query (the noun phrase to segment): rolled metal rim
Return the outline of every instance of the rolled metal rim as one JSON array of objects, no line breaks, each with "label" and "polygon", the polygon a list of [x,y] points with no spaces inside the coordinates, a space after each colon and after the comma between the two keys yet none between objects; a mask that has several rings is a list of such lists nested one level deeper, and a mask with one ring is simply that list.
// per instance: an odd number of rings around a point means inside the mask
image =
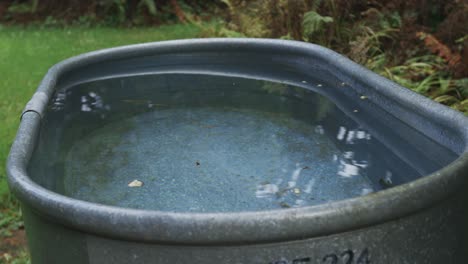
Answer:
[{"label": "rolled metal rim", "polygon": [[[25,108],[17,135],[11,149],[7,164],[8,179],[11,190],[25,205],[54,222],[88,233],[109,237],[129,240],[191,245],[265,243],[303,239],[353,230],[399,218],[429,207],[458,191],[468,171],[468,120],[463,115],[412,92],[368,70],[346,58],[328,49],[316,45],[293,41],[262,39],[193,39],[160,42],[127,46],[91,52],[68,59],[52,67],[44,78],[32,99]],[[105,60],[109,58],[127,58],[149,54],[169,52],[210,50],[225,51],[234,50],[240,47],[251,50],[269,48],[287,51],[293,50],[306,56],[317,57],[339,68],[342,72],[372,85],[381,93],[408,106],[412,110],[448,125],[461,136],[463,153],[449,165],[432,174],[411,182],[364,196],[319,205],[297,208],[251,212],[215,213],[180,213],[133,209],[110,206],[83,201],[64,196],[41,187],[29,178],[27,170],[28,164],[36,143],[36,139],[40,126],[41,115],[53,91],[60,75],[77,67]]]}]

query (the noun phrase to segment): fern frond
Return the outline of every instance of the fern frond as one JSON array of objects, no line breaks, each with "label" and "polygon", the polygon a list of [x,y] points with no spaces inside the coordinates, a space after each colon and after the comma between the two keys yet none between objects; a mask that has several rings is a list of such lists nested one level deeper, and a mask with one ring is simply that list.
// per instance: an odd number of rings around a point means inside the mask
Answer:
[{"label": "fern frond", "polygon": [[303,17],[303,21],[302,23],[304,31],[304,35],[309,35],[318,32],[323,29],[324,25],[332,22],[335,20],[331,17],[327,16],[323,16],[314,11],[310,11],[306,13],[305,13]]}]

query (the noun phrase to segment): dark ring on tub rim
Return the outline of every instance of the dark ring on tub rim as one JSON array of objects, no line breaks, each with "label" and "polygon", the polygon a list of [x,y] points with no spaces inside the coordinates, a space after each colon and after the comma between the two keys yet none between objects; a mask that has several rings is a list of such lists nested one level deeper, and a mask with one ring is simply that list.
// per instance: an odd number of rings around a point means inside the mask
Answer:
[{"label": "dark ring on tub rim", "polygon": [[[31,208],[37,213],[55,222],[92,234],[131,240],[193,245],[267,243],[279,241],[304,239],[343,232],[378,224],[405,216],[430,207],[455,193],[461,186],[468,168],[468,120],[463,115],[412,92],[372,72],[344,57],[330,50],[316,45],[293,41],[262,39],[193,39],[158,42],[126,46],[87,53],[66,60],[52,67],[45,76],[32,99],[23,112],[20,127],[10,153],[7,164],[8,179],[11,191],[27,206]],[[308,56],[320,58],[331,65],[338,66],[342,72],[378,88],[379,92],[390,98],[411,106],[415,100],[420,103],[411,109],[445,124],[461,135],[462,152],[458,158],[449,165],[432,174],[402,185],[360,197],[307,207],[254,212],[214,213],[177,213],[123,208],[92,203],[67,197],[48,190],[33,182],[28,176],[27,167],[36,143],[42,113],[55,88],[59,76],[65,72],[90,64],[114,58],[128,58],[157,53],[200,50],[232,51],[239,47],[254,50],[268,48],[284,51],[292,51]],[[443,120],[450,120],[449,125]]]}]

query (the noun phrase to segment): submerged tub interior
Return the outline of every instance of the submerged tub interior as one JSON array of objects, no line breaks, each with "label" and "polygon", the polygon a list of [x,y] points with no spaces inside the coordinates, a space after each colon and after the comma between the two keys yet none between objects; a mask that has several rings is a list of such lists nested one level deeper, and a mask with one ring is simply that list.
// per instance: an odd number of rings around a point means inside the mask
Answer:
[{"label": "submerged tub interior", "polygon": [[[457,154],[380,108],[370,94],[359,93],[352,87],[360,85],[336,77],[328,79],[319,74],[314,77],[299,76],[283,80],[265,79],[236,75],[193,72],[181,70],[177,72],[153,72],[116,74],[100,78],[85,78],[86,74],[72,76],[58,84],[43,120],[37,146],[28,169],[32,179],[49,190],[78,199],[101,204],[131,208],[177,212],[230,212],[255,211],[310,206],[365,195],[412,181],[438,170],[457,158]],[[128,186],[135,179],[143,185],[135,187]]]}]

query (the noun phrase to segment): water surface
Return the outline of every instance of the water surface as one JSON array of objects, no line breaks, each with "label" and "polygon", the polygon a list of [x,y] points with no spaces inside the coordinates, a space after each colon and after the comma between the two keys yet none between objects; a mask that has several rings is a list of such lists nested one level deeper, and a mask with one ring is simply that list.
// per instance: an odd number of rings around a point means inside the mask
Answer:
[{"label": "water surface", "polygon": [[[338,105],[317,92],[342,88],[309,80],[299,87],[273,82],[232,77],[182,74],[162,74],[145,76],[123,77],[87,82],[59,90],[49,108],[38,149],[33,158],[31,174],[38,183],[59,193],[82,200],[123,207],[180,212],[211,212],[252,211],[309,206],[364,195],[413,180],[437,169],[439,165],[428,160],[435,159],[426,149],[444,154],[447,150],[390,117],[380,124],[376,121],[371,129],[355,120],[368,120],[366,112],[358,108],[351,113],[343,112]],[[392,122],[398,124],[397,130],[410,132],[397,134],[383,126]],[[405,145],[412,141],[424,143],[409,148]],[[404,158],[418,152],[418,158],[410,161]]]}]

